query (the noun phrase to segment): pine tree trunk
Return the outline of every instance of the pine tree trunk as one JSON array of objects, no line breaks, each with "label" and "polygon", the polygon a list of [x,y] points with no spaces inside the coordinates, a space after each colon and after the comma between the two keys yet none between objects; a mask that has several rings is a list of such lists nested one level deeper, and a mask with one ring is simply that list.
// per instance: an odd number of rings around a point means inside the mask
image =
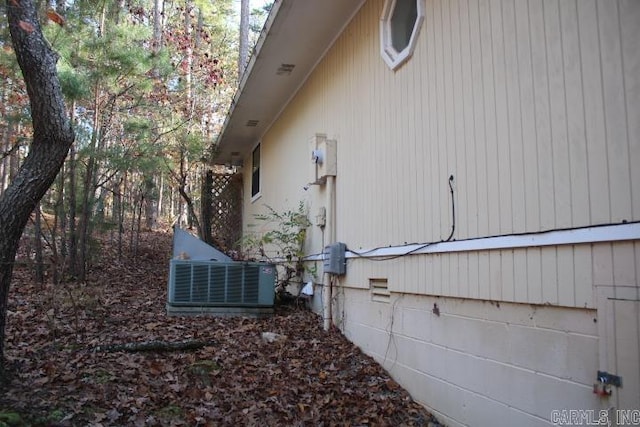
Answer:
[{"label": "pine tree trunk", "polygon": [[145,223],[147,229],[152,230],[155,228],[157,220],[158,214],[157,216],[158,197],[154,177],[149,177],[144,179]]},{"label": "pine tree trunk", "polygon": [[239,43],[238,73],[238,81],[240,81],[248,60],[249,52],[248,46],[249,30],[249,17],[250,13],[249,0],[241,0],[241,13]]},{"label": "pine tree trunk", "polygon": [[[7,156],[10,151],[10,139],[11,123],[7,120],[6,126],[2,128],[0,142],[0,195],[2,194],[6,186],[7,180],[7,164],[8,159]],[[0,87],[1,88],[0,97],[0,117],[7,117],[6,112],[7,97],[6,94],[6,85],[2,84]]]},{"label": "pine tree trunk", "polygon": [[[94,192],[92,184],[94,171],[96,163],[95,154],[95,143],[92,142],[93,149],[90,155],[86,168],[86,172],[82,183],[83,187],[82,194],[82,203],[77,233],[78,251],[76,271],[78,275],[79,280],[84,280],[86,274],[89,231],[89,224],[93,207]],[[97,101],[95,105],[97,116]],[[92,140],[96,138],[93,136]]]},{"label": "pine tree trunk", "polygon": [[201,238],[208,243],[213,243],[212,228],[212,199],[211,197],[213,189],[213,170],[207,169],[202,178],[201,199],[201,220],[202,234]]},{"label": "pine tree trunk", "polygon": [[0,369],[4,370],[4,352],[7,305],[14,262],[20,238],[31,213],[52,183],[62,165],[74,138],[74,134],[66,113],[56,68],[57,57],[43,37],[34,2],[30,0],[22,0],[18,2],[6,1],[6,11],[14,50],[25,81],[30,101],[33,129],[33,138],[27,158],[6,190],[0,197]]},{"label": "pine tree trunk", "polygon": [[[64,192],[66,172],[64,165],[63,165],[58,175],[58,185],[55,203],[55,226],[54,228],[55,232],[52,238],[54,244],[59,230],[60,240],[60,256],[64,258],[67,256],[67,251],[66,230],[67,220],[65,210],[65,196]],[[59,259],[55,261],[59,264]],[[56,283],[55,279],[53,283]]]},{"label": "pine tree trunk", "polygon": [[[20,157],[19,150],[14,150],[9,157],[9,173],[8,171],[9,182],[11,182],[17,175],[20,164]],[[18,123],[17,129],[14,130],[14,133],[21,133],[21,127]]]},{"label": "pine tree trunk", "polygon": [[158,218],[162,218],[165,213],[164,210],[164,203],[163,205],[164,197],[164,176],[161,172],[159,179],[160,180],[159,187],[158,203],[157,208],[157,216]]},{"label": "pine tree trunk", "polygon": [[10,140],[13,127],[10,121],[4,131],[4,136],[3,155],[8,157],[3,157],[1,165],[0,190],[0,195],[4,190],[10,181],[9,177],[10,167],[11,145]]},{"label": "pine tree trunk", "polygon": [[127,188],[128,180],[128,174],[126,170],[123,176],[122,181],[118,188],[118,251],[118,260],[122,260],[123,250],[123,243],[125,228],[125,207],[126,209],[125,197],[123,197],[123,189]]},{"label": "pine tree trunk", "polygon": [[138,206],[137,215],[137,219],[135,233],[135,242],[133,252],[134,256],[137,256],[138,252],[139,244],[139,240],[141,229],[143,206],[145,202],[145,197],[143,192],[141,190],[140,194],[140,198]]},{"label": "pine tree trunk", "polygon": [[68,164],[69,162],[69,176],[68,193],[69,215],[69,259],[68,266],[72,275],[77,275],[77,247],[76,208],[77,199],[76,196],[76,168],[75,149],[73,144],[70,149]]},{"label": "pine tree trunk", "polygon": [[[94,87],[92,136],[91,137],[91,148],[83,182],[83,194],[81,215],[78,227],[78,259],[77,272],[79,280],[84,280],[86,275],[89,239],[91,235],[91,224],[90,224],[95,196],[95,186],[97,170],[97,164],[96,153],[101,136],[100,121],[100,116],[102,112],[100,106],[101,89],[100,82],[96,82]],[[103,37],[105,33],[106,9],[106,5],[103,3],[100,17],[99,36]]]},{"label": "pine tree trunk", "polygon": [[[65,169],[63,164],[58,174],[58,185],[55,198],[54,211],[54,221],[53,226],[50,231],[52,256],[52,282],[57,285],[60,281],[60,277],[59,273],[63,272],[67,254],[66,229],[66,216],[64,206]],[[58,241],[59,240],[60,246],[58,249]],[[60,237],[58,240],[58,234]]]},{"label": "pine tree trunk", "polygon": [[185,51],[185,60],[186,64],[185,77],[185,96],[188,107],[187,113],[187,121],[191,120],[193,114],[192,93],[192,84],[193,52],[192,39],[191,41],[193,30],[192,32],[191,14],[194,8],[193,1],[191,0],[186,0],[185,15],[185,37],[187,40],[187,45]]},{"label": "pine tree trunk", "polygon": [[154,5],[153,14],[154,18],[153,27],[153,35],[154,43],[153,50],[155,53],[159,52],[162,47],[163,42],[162,37],[163,22],[162,15],[164,2],[160,0],[154,0]]},{"label": "pine tree trunk", "polygon": [[34,268],[36,280],[40,284],[44,283],[43,249],[42,246],[42,218],[39,203],[34,210],[35,215],[34,226],[34,253],[35,257],[34,262]]}]

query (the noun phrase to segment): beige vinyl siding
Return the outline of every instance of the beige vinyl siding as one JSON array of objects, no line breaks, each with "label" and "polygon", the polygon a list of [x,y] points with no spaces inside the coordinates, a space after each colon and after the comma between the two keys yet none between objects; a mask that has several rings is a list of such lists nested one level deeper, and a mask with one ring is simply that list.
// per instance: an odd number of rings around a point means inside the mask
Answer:
[{"label": "beige vinyl siding", "polygon": [[[413,57],[395,72],[389,70],[380,56],[378,27],[383,0],[367,1],[263,138],[262,197],[245,211],[247,222],[263,203],[278,208],[294,208],[301,199],[308,203],[312,219],[324,203],[325,190],[315,185],[305,192],[302,188],[308,181],[308,139],[318,131],[337,141],[338,171],[336,182],[337,238],[354,250],[447,239],[453,223],[448,178],[455,176],[456,240],[498,235],[640,220],[640,124],[640,2],[601,0],[427,0],[425,21]],[[358,259],[350,260],[342,285],[366,289],[369,278],[388,278],[391,291],[532,303],[543,303],[594,308],[593,284],[614,284],[613,257],[638,262],[638,250],[629,244],[609,245],[598,244],[415,256],[381,263]],[[308,247],[310,254],[320,252],[324,242],[321,230],[313,226]]]},{"label": "beige vinyl siding", "polygon": [[[373,272],[382,267],[379,263],[364,259],[350,260],[348,275],[340,284],[349,287],[364,288],[368,286],[366,277],[386,277],[391,291],[522,303],[531,303],[594,308],[593,282],[597,279],[610,285],[615,283],[612,276],[612,264],[604,264],[608,259],[603,259],[602,252],[610,251],[611,245],[595,246],[593,253],[589,245],[491,251],[465,252],[451,254],[437,254],[426,256],[411,256],[385,264],[383,272]],[[617,250],[625,253],[623,260],[633,256],[634,250],[627,244]],[[628,264],[619,267],[629,268]]]},{"label": "beige vinyl siding", "polygon": [[640,57],[638,53],[639,45],[632,40],[640,40],[640,9],[633,0],[628,0],[620,5],[619,13],[621,26],[620,34],[625,42],[622,43],[623,69],[625,92],[625,106],[626,126],[628,134],[629,148],[629,160],[631,176],[632,212],[636,217],[640,211],[640,168],[632,166],[640,164],[640,120],[636,120],[640,115],[640,69]]},{"label": "beige vinyl siding", "polygon": [[[352,34],[369,22],[369,33],[374,33],[378,9],[368,2],[350,29],[317,70],[329,72],[335,91],[330,89],[324,99],[336,107],[327,110],[333,117],[326,121],[340,135],[340,185],[350,186],[344,194],[363,192],[355,186],[365,183],[383,196],[387,193],[390,210],[416,208],[395,217],[387,210],[387,225],[362,246],[384,243],[400,244],[420,236],[419,242],[445,238],[451,215],[446,180],[451,173],[456,177],[458,227],[456,239],[639,219],[631,210],[632,196],[629,156],[630,145],[636,138],[628,137],[626,118],[628,100],[621,85],[639,80],[636,74],[611,64],[622,63],[620,49],[599,49],[600,39],[606,39],[626,33],[612,22],[608,15],[618,16],[617,3],[576,2],[428,2],[426,26],[413,59],[395,74],[385,68],[378,54],[377,40],[363,42]],[[418,217],[426,219],[427,229],[418,235]],[[366,48],[371,49],[368,55],[352,55]],[[378,213],[386,212],[375,205],[370,207]],[[365,220],[361,225],[381,223]],[[347,69],[355,62],[352,72]]]},{"label": "beige vinyl siding", "polygon": [[384,277],[388,279],[388,286],[392,291],[509,302],[558,305],[570,307],[596,308],[594,286],[621,287],[632,287],[640,292],[640,242],[612,243],[490,251],[468,252],[405,257],[392,263],[373,262],[366,259],[350,260],[348,277],[341,281],[342,285],[355,288],[367,288],[365,277]]}]

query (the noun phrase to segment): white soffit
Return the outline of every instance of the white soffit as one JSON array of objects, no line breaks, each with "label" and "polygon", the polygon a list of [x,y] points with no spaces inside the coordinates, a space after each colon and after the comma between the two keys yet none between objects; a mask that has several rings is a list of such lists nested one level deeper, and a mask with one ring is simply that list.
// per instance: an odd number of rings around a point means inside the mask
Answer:
[{"label": "white soffit", "polygon": [[266,131],[277,117],[364,2],[364,0],[276,0],[239,86],[218,140],[218,151],[214,159],[216,163],[231,163],[232,152],[245,156]]}]

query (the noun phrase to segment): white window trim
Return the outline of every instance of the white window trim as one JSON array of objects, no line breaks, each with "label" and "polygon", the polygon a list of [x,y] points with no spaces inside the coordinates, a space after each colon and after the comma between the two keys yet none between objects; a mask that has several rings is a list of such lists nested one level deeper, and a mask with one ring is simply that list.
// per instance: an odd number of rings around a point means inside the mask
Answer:
[{"label": "white window trim", "polygon": [[251,197],[251,203],[253,203],[262,197],[262,194],[260,190],[259,192],[255,194],[255,195]]},{"label": "white window trim", "polygon": [[425,7],[424,0],[415,0],[417,5],[417,16],[409,43],[401,52],[397,52],[392,44],[391,35],[391,19],[397,0],[386,0],[383,9],[382,15],[380,21],[380,45],[381,55],[389,68],[395,71],[413,55],[424,19],[425,15]]}]

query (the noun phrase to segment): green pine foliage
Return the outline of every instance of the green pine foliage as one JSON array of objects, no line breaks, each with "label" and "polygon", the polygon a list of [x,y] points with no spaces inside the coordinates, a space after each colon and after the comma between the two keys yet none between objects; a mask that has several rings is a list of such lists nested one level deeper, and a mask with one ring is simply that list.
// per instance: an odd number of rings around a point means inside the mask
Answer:
[{"label": "green pine foliage", "polygon": [[[47,240],[51,251],[61,256],[67,249],[83,251],[73,246],[88,240],[97,221],[120,222],[119,230],[132,229],[141,216],[151,216],[154,205],[158,209],[157,216],[171,222],[179,221],[187,203],[192,217],[199,212],[200,178],[237,86],[238,29],[233,0],[165,2],[159,23],[154,22],[154,0],[134,0],[121,7],[119,1],[72,0],[64,2],[64,10],[56,10],[64,22],[55,22],[42,14],[41,21],[46,38],[58,55],[58,74],[76,134],[72,156],[68,158],[61,174],[40,204],[44,213],[57,215],[55,232],[57,238]],[[29,100],[11,46],[3,3],[0,10],[0,172],[7,174],[0,182],[8,180],[11,168],[24,160],[26,143],[31,139]],[[61,263],[69,267],[73,262],[66,258]]]}]

